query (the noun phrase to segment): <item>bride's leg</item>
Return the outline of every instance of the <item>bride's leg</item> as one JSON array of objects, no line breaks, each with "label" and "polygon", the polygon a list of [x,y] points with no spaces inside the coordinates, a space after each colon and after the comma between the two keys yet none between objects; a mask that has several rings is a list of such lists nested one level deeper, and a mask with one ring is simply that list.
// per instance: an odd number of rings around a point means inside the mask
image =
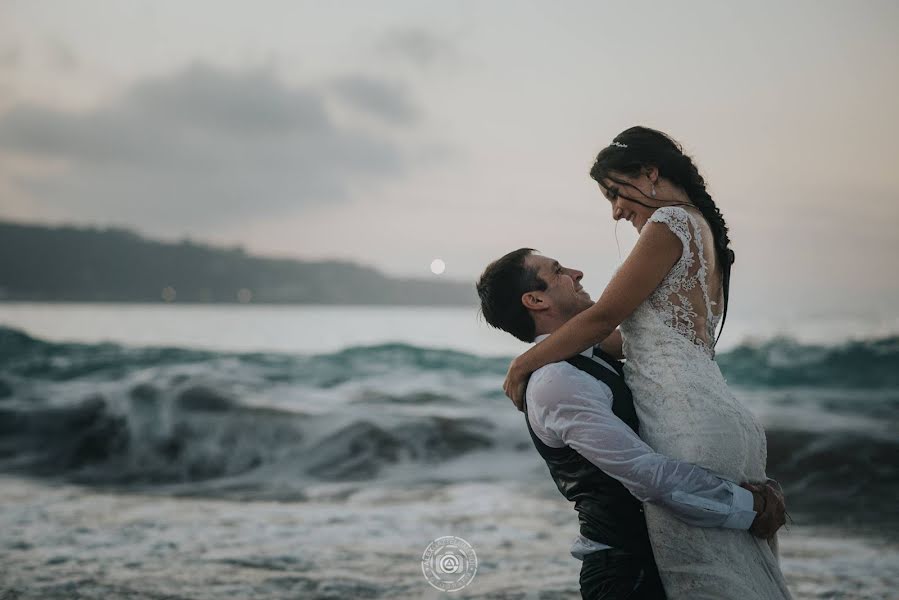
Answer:
[{"label": "bride's leg", "polygon": [[656,505],[645,505],[647,525],[660,575],[669,600],[745,600],[749,598],[764,600],[782,600],[791,598],[784,579],[768,544],[746,532],[730,529],[692,527],[675,518],[670,512]]}]

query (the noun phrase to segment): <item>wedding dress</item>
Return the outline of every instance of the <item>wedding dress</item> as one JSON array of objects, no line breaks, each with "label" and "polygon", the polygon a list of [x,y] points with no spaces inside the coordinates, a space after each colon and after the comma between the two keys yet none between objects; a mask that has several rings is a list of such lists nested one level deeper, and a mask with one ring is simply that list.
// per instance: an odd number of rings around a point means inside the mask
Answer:
[{"label": "wedding dress", "polygon": [[[697,209],[668,206],[657,209],[648,221],[665,224],[682,242],[682,256],[654,292],[621,325],[626,376],[640,423],[640,436],[659,453],[702,466],[733,482],[764,482],[767,453],[765,433],[758,421],[730,392],[714,358],[714,336],[721,312],[721,282],[711,229]],[[741,530],[691,527],[659,505],[645,504],[645,516],[658,568],[669,600],[782,599],[791,597],[779,566],[776,539],[767,542]]]}]

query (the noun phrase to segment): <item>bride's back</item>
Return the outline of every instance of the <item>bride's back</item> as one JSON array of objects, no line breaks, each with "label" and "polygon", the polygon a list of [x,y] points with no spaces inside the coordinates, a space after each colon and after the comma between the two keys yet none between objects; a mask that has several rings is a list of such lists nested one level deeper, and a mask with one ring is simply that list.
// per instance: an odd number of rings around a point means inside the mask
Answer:
[{"label": "bride's back", "polygon": [[702,347],[709,355],[713,355],[715,332],[723,311],[723,278],[716,251],[713,232],[700,211],[694,207],[666,206],[656,210],[650,220],[665,223],[681,241],[683,247],[681,257],[650,298],[650,303],[655,311],[661,316],[664,323],[689,340]]}]

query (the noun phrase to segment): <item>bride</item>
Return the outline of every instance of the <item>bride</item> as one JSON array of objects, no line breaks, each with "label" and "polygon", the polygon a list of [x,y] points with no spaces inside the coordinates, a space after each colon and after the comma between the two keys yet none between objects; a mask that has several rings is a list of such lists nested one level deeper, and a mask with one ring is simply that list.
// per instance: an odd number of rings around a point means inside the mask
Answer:
[{"label": "bride", "polygon": [[[642,438],[659,453],[707,468],[732,481],[766,482],[766,440],[763,428],[729,390],[714,358],[715,330],[726,314],[731,266],[733,260],[727,226],[694,163],[669,136],[649,128],[633,127],[621,133],[598,155],[590,173],[611,205],[614,220],[627,219],[640,233],[638,241],[596,303],[512,362],[504,386],[507,395],[520,407],[529,375],[544,365],[566,359],[606,339],[620,324],[627,382],[632,391]],[[656,561],[669,599],[790,599],[778,562],[776,538],[762,540],[745,531],[690,527],[660,506],[646,504],[645,514]]]}]

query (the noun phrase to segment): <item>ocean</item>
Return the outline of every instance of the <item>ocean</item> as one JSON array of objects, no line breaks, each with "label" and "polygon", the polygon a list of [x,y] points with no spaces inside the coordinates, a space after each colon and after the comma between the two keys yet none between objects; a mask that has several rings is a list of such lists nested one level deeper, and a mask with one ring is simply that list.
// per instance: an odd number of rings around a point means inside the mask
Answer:
[{"label": "ocean", "polygon": [[[431,542],[445,535],[465,539],[477,554],[477,572],[455,598],[579,598],[577,579],[580,564],[567,553],[578,527],[575,513],[557,491],[527,434],[522,417],[500,389],[510,358],[527,347],[479,321],[474,309],[223,305],[9,304],[0,306],[0,599],[136,598],[408,599],[445,597],[422,574],[422,555]],[[796,598],[896,598],[899,578],[899,319],[810,317],[781,322],[742,322],[731,316],[717,358],[734,392],[762,419],[769,439],[769,475],[783,483],[792,522],[781,534],[781,563]]]}]

